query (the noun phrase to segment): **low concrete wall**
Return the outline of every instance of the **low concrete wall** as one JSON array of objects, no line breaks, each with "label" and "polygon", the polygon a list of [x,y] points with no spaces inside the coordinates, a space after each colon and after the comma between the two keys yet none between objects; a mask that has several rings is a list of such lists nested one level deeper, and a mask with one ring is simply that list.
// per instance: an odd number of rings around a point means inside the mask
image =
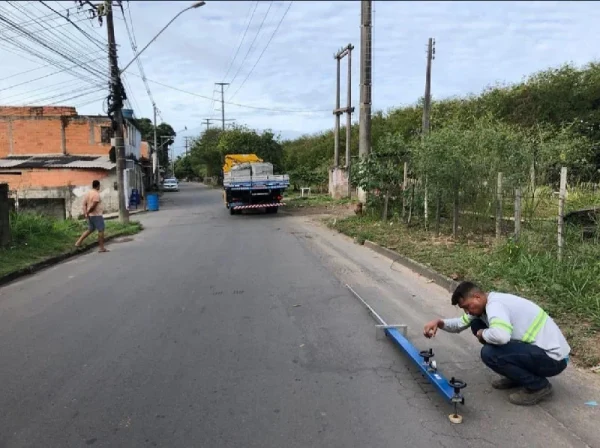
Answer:
[{"label": "low concrete wall", "polygon": [[337,167],[329,170],[329,193],[333,199],[338,199],[345,198],[349,196],[348,183],[348,173],[346,169]]}]

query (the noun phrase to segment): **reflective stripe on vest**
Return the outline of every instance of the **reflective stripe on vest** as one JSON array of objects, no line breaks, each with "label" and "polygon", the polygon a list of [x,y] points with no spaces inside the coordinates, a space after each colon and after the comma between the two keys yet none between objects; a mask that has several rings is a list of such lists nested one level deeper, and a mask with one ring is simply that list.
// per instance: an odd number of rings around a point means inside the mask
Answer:
[{"label": "reflective stripe on vest", "polygon": [[528,343],[533,343],[539,333],[543,327],[548,317],[547,313],[545,311],[541,310],[538,314],[533,322],[522,338],[522,341]]},{"label": "reflective stripe on vest", "polygon": [[505,330],[510,334],[512,334],[513,328],[513,326],[509,323],[501,319],[497,318],[493,318],[490,325],[490,328],[499,328]]}]

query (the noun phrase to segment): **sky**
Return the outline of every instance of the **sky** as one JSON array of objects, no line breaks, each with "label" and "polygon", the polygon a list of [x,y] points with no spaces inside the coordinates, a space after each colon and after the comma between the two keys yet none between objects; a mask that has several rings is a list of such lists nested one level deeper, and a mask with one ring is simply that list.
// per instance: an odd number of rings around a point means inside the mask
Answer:
[{"label": "sky", "polygon": [[[219,126],[221,116],[220,91],[215,82],[230,82],[224,89],[226,118],[259,130],[271,129],[284,139],[331,129],[334,120],[336,63],[333,54],[349,43],[355,46],[352,56],[352,105],[357,108],[352,121],[359,120],[360,1],[207,1],[204,6],[183,12],[139,57],[150,91],[160,113],[158,120],[168,122],[179,133],[174,146],[176,154],[183,153],[184,136],[197,136],[204,129],[203,120],[211,118],[211,126]],[[413,2],[373,1],[373,110],[387,110],[416,102],[424,93],[427,38],[434,37],[436,52],[432,68],[432,96],[436,99],[477,93],[493,83],[516,83],[534,72],[569,62],[580,66],[600,57],[600,4],[592,2]],[[14,46],[16,33],[0,20],[0,105],[76,105],[80,114],[105,114],[104,81],[93,87],[94,73],[84,77],[61,71],[37,57]],[[102,26],[74,7],[76,2],[1,2],[0,14],[32,32],[45,29],[81,58],[87,57],[105,71],[106,22]],[[115,29],[120,68],[134,58],[131,39],[140,51],[174,16],[194,2],[180,1],[124,1],[124,14],[115,10]],[[125,85],[135,116],[152,118],[153,108],[136,62],[125,71]],[[346,103],[347,59],[342,60],[341,102]],[[69,7],[69,19],[94,39],[90,39],[47,7],[63,13]]]}]

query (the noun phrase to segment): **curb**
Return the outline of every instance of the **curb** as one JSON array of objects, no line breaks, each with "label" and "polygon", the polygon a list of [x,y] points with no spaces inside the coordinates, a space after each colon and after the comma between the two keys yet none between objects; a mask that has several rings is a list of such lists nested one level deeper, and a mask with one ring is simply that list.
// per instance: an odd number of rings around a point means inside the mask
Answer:
[{"label": "curb", "polygon": [[365,246],[382,255],[428,279],[441,286],[452,293],[459,283],[423,264],[402,255],[392,250],[386,248],[376,243],[366,240],[364,243]]},{"label": "curb", "polygon": [[[68,259],[88,252],[92,249],[98,246],[98,242],[96,241],[80,249],[74,250],[58,255],[54,256],[33,264],[29,266],[5,275],[0,277],[0,287],[20,278],[23,277],[34,274],[46,268],[57,264]],[[126,234],[118,234],[105,238],[105,243],[117,238],[124,236]]]}]

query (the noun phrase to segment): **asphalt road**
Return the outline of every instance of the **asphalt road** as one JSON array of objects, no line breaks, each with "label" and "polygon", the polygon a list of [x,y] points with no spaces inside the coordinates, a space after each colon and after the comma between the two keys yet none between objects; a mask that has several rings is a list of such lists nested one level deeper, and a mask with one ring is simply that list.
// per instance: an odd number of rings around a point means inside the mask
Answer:
[{"label": "asphalt road", "polygon": [[[220,192],[184,183],[180,192],[167,194],[161,211],[141,217],[146,229],[130,241],[113,242],[106,254],[89,253],[0,289],[0,447],[21,447],[429,447],[539,446],[567,446],[589,446],[562,429],[555,435],[550,424],[531,432],[526,424],[477,421],[462,431],[448,423],[449,409],[390,344],[375,339],[374,323],[347,291],[333,255],[327,255],[296,220],[281,214],[231,216],[221,203]],[[536,413],[526,415],[530,422],[536,422]],[[408,289],[397,292],[411,298]]]}]

